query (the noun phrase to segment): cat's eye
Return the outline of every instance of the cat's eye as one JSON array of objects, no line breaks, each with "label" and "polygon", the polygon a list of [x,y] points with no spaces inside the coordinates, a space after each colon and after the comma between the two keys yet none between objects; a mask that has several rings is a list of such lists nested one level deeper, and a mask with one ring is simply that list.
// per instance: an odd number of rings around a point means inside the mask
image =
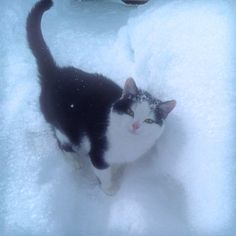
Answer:
[{"label": "cat's eye", "polygon": [[145,119],[144,122],[149,124],[156,123],[153,119],[147,118],[149,119]]},{"label": "cat's eye", "polygon": [[126,112],[129,116],[134,117],[134,112],[129,108]]}]

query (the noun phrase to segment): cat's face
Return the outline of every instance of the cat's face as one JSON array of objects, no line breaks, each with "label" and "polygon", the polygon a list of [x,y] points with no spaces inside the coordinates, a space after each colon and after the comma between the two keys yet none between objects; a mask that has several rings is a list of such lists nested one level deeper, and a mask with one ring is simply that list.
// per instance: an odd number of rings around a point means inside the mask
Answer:
[{"label": "cat's face", "polygon": [[118,126],[120,130],[118,130],[128,138],[129,137],[134,140],[140,139],[146,142],[146,141],[154,143],[160,136],[164,128],[164,121],[154,114],[156,113],[151,109],[150,105],[147,101],[139,102],[134,102],[127,106],[123,111],[123,107],[116,108],[120,105],[127,102],[121,101],[114,107],[112,115],[113,121],[116,120],[115,122]]},{"label": "cat's face", "polygon": [[114,104],[112,112],[112,117],[113,121],[115,120],[120,130],[129,135],[133,135],[134,138],[138,136],[143,139],[148,139],[142,141],[146,142],[155,142],[159,138],[163,131],[164,127],[165,120],[167,116],[174,108],[176,104],[175,100],[165,102],[161,102],[160,100],[156,99],[147,92],[140,90],[138,90],[133,79],[128,79],[125,85],[123,94],[119,101]]}]

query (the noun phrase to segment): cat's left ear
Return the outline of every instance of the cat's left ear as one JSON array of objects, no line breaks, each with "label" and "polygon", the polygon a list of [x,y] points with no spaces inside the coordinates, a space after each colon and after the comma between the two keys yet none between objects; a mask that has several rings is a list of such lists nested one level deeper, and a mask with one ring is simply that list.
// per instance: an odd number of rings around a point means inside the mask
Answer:
[{"label": "cat's left ear", "polygon": [[163,119],[166,119],[169,113],[174,109],[176,105],[176,101],[174,100],[170,100],[172,101],[161,102],[158,106],[159,110],[160,109],[162,116]]},{"label": "cat's left ear", "polygon": [[125,83],[122,95],[122,99],[124,97],[130,96],[128,95],[133,95],[133,96],[137,95],[138,91],[138,89],[135,82],[133,78],[128,78]]}]

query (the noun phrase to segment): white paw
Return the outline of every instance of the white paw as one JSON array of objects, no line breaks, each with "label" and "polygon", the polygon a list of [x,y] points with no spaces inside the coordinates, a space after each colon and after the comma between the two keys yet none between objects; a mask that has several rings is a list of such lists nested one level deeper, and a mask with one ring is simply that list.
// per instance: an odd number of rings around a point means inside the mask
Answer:
[{"label": "white paw", "polygon": [[116,194],[118,190],[118,187],[113,184],[114,185],[106,186],[101,184],[100,186],[103,192],[107,195],[112,196]]},{"label": "white paw", "polygon": [[66,160],[72,163],[76,171],[77,170],[78,170],[82,168],[82,166],[79,160],[78,159],[78,155],[75,153],[64,152],[64,156]]}]

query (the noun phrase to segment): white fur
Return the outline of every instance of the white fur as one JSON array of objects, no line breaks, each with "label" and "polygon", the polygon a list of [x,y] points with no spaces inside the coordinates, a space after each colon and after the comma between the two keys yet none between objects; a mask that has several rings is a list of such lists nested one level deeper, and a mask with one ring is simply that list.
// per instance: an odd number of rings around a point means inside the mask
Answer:
[{"label": "white fur", "polygon": [[[161,127],[156,124],[148,124],[143,121],[148,118],[154,119],[154,115],[151,111],[149,106],[147,102],[142,102],[141,104],[137,104],[132,107],[132,109],[134,112],[134,117],[125,114],[121,115],[115,112],[111,112],[110,117],[110,122],[107,135],[108,136],[109,148],[105,155],[105,159],[109,164],[120,163],[124,163],[131,162],[136,160],[146,153],[155,143],[162,133],[164,128],[164,123]],[[141,125],[137,132],[131,133],[132,125],[137,120]]]},{"label": "white fur", "polygon": [[70,145],[70,142],[67,136],[60,131],[61,130],[55,129],[55,134],[58,140],[59,140],[61,144],[68,144],[69,143]]}]

